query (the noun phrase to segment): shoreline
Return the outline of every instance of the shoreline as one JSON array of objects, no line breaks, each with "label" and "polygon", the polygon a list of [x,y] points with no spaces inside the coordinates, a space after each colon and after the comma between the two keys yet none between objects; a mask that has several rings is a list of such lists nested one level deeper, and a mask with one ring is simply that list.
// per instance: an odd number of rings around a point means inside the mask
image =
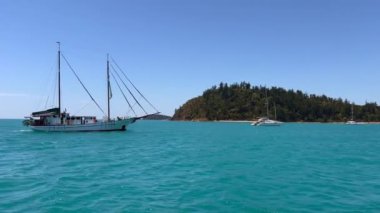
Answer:
[{"label": "shoreline", "polygon": [[[170,120],[170,121],[189,122],[208,122],[225,123],[251,123],[255,121],[255,120],[250,121],[248,120],[206,120],[200,119],[202,120]],[[299,121],[294,121],[290,122],[284,122],[282,123],[297,124],[345,124],[346,122],[347,121],[338,122],[340,121],[328,122],[316,122],[318,121],[313,122],[307,121],[309,122]],[[360,124],[357,125],[374,124],[380,124],[380,121],[369,122],[365,122],[361,123],[363,121],[356,121]]]}]

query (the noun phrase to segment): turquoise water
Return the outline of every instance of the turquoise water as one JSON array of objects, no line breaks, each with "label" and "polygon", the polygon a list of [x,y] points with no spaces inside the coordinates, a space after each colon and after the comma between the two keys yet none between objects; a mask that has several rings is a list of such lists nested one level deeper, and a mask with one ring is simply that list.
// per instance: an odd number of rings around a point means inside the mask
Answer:
[{"label": "turquoise water", "polygon": [[21,120],[0,120],[0,212],[29,212],[33,211],[52,212],[68,211],[83,212],[271,212],[338,212],[347,211],[380,212],[380,125],[369,125],[353,126],[334,124],[289,124],[279,127],[254,127],[247,124],[231,123],[211,123],[148,121],[134,123],[127,132],[85,133],[44,133],[32,132],[21,126]]}]

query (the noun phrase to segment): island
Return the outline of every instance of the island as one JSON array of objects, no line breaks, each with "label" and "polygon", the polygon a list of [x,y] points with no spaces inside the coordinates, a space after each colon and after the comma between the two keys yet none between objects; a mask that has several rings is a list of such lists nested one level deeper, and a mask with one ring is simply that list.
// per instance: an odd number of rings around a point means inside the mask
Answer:
[{"label": "island", "polygon": [[149,115],[143,118],[145,119],[142,120],[171,120],[172,117],[170,116],[159,114],[151,114],[153,115]]},{"label": "island", "polygon": [[286,122],[344,122],[350,120],[353,112],[356,121],[376,122],[380,121],[380,108],[376,102],[367,102],[363,105],[356,105],[345,99],[328,97],[325,95],[308,94],[299,90],[287,89],[276,87],[254,86],[246,82],[236,83],[229,85],[223,82],[204,91],[202,95],[191,99],[175,110],[172,120],[212,121],[225,120],[232,120],[250,121],[266,115],[268,107],[269,117],[276,117],[278,120]]}]

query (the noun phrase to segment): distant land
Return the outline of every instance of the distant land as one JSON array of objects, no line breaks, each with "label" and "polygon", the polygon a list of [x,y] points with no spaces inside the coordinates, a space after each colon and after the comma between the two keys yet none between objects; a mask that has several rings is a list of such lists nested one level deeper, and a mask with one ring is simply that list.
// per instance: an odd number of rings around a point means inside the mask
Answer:
[{"label": "distant land", "polygon": [[144,118],[144,120],[169,120],[173,117],[170,116],[158,114],[153,114],[155,115],[150,115]]},{"label": "distant land", "polygon": [[[259,117],[266,115],[266,101],[265,94],[267,91],[270,117],[274,117],[276,107],[277,120],[288,122],[343,122],[351,119],[351,108],[352,104],[347,100],[331,98],[324,95],[320,95],[308,94],[298,90],[288,90],[278,87],[273,87],[269,88],[261,86],[253,86],[249,83],[243,82],[229,85],[225,83],[220,84],[204,91],[202,95],[189,100],[178,109],[176,109],[172,119],[175,120],[191,120],[204,121],[227,120],[253,120]],[[376,122],[380,121],[380,108],[376,102],[360,105],[354,105],[354,120],[359,121]]]}]

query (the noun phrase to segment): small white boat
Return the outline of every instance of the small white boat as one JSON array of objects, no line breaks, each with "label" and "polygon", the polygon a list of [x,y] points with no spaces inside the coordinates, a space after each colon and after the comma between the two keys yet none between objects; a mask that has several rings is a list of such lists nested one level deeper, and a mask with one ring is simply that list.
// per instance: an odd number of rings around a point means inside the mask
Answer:
[{"label": "small white boat", "polygon": [[[23,121],[23,125],[29,126],[32,130],[50,132],[71,132],[94,131],[125,131],[129,125],[133,123],[137,120],[153,114],[148,114],[135,97],[122,79],[118,72],[122,73],[135,89],[144,99],[148,103],[157,111],[155,114],[160,114],[156,109],[141,93],[134,85],[116,63],[114,62],[120,70],[118,71],[113,68],[113,73],[110,72],[110,64],[107,56],[107,115],[95,100],[81,81],[76,73],[66,59],[61,53],[60,48],[60,44],[58,41],[58,107],[53,108],[37,112],[34,112]],[[73,116],[66,112],[66,110],[62,113],[61,106],[61,91],[60,68],[61,55],[66,62],[73,73],[91,99],[105,116],[104,120],[99,120],[94,116]],[[110,86],[110,74],[111,74],[129,106],[134,113],[136,117],[118,117],[115,119],[111,119],[110,114],[110,99],[112,98],[112,94]],[[146,115],[137,117],[136,113],[122,90],[118,82],[122,82],[125,87],[138,105],[142,108]],[[120,79],[116,80],[115,74]]]},{"label": "small white boat", "polygon": [[354,105],[352,102],[351,109],[351,120],[347,121],[346,124],[351,125],[356,125],[357,123],[358,122],[354,121],[354,107],[353,109]]},{"label": "small white boat", "polygon": [[349,121],[348,121],[344,124],[349,125],[357,125],[370,124],[367,122],[358,122],[351,120]]},{"label": "small white boat", "polygon": [[348,121],[344,124],[351,125],[357,125],[358,123],[356,121],[352,120]]},{"label": "small white boat", "polygon": [[256,126],[280,126],[283,122],[278,121],[269,119],[270,118],[265,117],[258,119],[258,120],[251,123],[251,125]]},{"label": "small white boat", "polygon": [[[257,120],[258,121],[254,121],[250,124],[253,126],[279,126],[284,122],[277,121],[277,120],[273,120],[269,119],[269,103],[267,95],[267,90],[265,94],[266,96],[266,107],[267,115],[266,117],[262,117]],[[275,119],[276,119],[277,115],[276,110],[276,106],[274,103]]]},{"label": "small white boat", "polygon": [[348,121],[344,124],[351,125],[358,125],[369,124],[366,122],[356,122],[354,119],[354,102],[351,106],[351,120]]}]

